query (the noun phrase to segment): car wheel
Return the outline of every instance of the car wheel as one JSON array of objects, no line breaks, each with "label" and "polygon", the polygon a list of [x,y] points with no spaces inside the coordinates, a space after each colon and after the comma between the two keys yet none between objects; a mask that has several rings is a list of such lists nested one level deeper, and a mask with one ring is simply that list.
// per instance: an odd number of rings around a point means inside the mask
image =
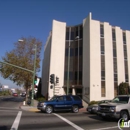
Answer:
[{"label": "car wheel", "polygon": [[128,112],[126,111],[121,111],[120,116],[124,121],[128,121],[129,117]]},{"label": "car wheel", "polygon": [[51,106],[47,106],[45,111],[47,111],[45,112],[49,114],[53,112],[53,107]]},{"label": "car wheel", "polygon": [[77,105],[75,105],[72,107],[72,111],[75,113],[78,113],[79,111],[79,109]]}]

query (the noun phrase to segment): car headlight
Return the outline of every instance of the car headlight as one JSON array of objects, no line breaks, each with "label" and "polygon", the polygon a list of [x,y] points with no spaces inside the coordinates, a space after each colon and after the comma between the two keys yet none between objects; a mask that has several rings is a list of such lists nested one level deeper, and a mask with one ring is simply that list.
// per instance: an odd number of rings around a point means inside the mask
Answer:
[{"label": "car headlight", "polygon": [[115,112],[116,111],[116,107],[110,107],[110,109],[108,109],[112,112]]},{"label": "car headlight", "polygon": [[40,103],[40,106],[44,106],[44,103]]}]

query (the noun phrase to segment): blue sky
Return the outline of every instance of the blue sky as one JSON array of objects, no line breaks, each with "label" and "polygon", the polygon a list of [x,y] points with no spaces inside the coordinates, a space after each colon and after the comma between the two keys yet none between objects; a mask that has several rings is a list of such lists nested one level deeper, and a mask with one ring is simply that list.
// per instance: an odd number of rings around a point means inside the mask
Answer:
[{"label": "blue sky", "polygon": [[[5,52],[7,51],[11,51],[14,47],[14,42],[15,42],[22,37],[27,37],[32,36],[36,38],[41,40],[43,43],[43,45],[41,57],[43,60],[43,49],[48,36],[50,31],[52,28],[52,21],[53,19],[61,21],[66,22],[68,26],[71,25],[76,25],[82,23],[83,19],[87,17],[90,11],[92,14],[92,19],[98,20],[104,22],[108,22],[112,25],[115,26],[119,26],[123,29],[126,30],[130,30],[130,10],[129,6],[130,4],[130,0],[0,0],[0,54],[0,61],[2,56],[5,56]],[[4,80],[0,75],[0,82],[5,85],[9,85],[11,87],[16,87],[16,86],[12,81],[6,80]],[[37,74],[41,77],[41,72]]]}]

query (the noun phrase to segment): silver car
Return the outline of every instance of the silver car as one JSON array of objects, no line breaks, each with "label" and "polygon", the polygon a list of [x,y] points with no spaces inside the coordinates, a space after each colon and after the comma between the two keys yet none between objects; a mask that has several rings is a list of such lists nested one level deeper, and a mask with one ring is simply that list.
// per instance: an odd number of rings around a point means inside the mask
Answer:
[{"label": "silver car", "polygon": [[96,104],[89,105],[86,109],[86,111],[88,111],[90,113],[97,113],[98,109],[98,105],[104,103],[111,102],[111,100],[102,100],[100,101]]}]

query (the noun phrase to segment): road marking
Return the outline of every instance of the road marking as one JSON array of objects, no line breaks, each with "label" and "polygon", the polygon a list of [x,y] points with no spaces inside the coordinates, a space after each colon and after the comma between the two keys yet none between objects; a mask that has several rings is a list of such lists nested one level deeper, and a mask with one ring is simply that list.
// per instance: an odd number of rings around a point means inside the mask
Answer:
[{"label": "road marking", "polygon": [[19,111],[16,118],[15,119],[15,120],[10,130],[18,130],[18,126],[21,118],[22,112],[23,111]]},{"label": "road marking", "polygon": [[114,126],[112,127],[101,128],[95,129],[89,129],[92,130],[104,130],[109,129],[118,128],[118,126]]},{"label": "road marking", "polygon": [[52,113],[55,115],[69,124],[73,127],[77,129],[78,130],[85,130],[83,129],[70,121],[63,117],[55,113]]}]

